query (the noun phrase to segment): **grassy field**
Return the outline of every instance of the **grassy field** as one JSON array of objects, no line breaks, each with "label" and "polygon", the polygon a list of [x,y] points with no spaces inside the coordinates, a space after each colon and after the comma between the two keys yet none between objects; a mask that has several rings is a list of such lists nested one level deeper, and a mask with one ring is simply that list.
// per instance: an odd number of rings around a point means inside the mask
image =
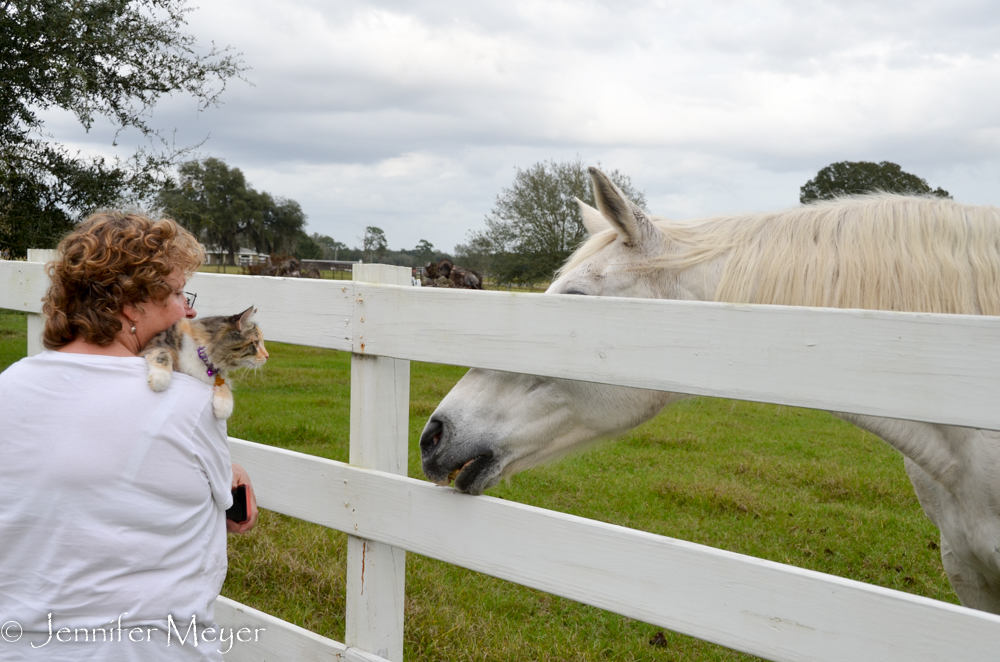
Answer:
[{"label": "grassy field", "polygon": [[[921,512],[902,467],[902,458],[881,441],[822,412],[704,398],[682,402],[619,440],[550,466],[528,471],[490,491],[492,495],[957,603],[943,572],[937,550],[937,532]],[[666,646],[651,646],[655,627],[409,553],[408,557],[405,650],[407,661],[652,660],[750,660],[755,658],[665,631]],[[344,640],[345,535],[265,511],[256,530],[245,537],[230,536],[230,570],[223,594],[335,639]],[[236,380],[236,409],[228,425],[233,436],[343,461],[348,459],[350,354],[271,343],[271,359],[263,370]],[[412,363],[409,476],[420,479],[418,437],[423,424],[441,398],[464,373],[464,368]],[[0,311],[0,369],[25,354],[24,315]]]}]

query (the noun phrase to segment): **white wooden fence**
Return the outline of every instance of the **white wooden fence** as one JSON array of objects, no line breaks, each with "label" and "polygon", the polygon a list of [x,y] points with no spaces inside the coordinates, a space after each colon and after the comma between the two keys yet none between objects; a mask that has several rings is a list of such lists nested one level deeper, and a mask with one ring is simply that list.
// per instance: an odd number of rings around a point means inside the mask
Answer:
[{"label": "white wooden fence", "polygon": [[[402,660],[405,549],[773,660],[804,661],[997,660],[1000,617],[912,595],[690,543],[487,497],[472,497],[405,476],[410,359],[841,411],[1000,429],[1000,318],[421,289],[372,282],[409,283],[409,270],[359,264],[353,281],[324,281],[198,274],[191,282],[202,315],[227,314],[255,303],[268,339],[352,352],[350,465],[231,438],[232,457],[249,469],[262,507],[349,533],[346,642],[334,642],[220,597],[216,617],[223,624],[267,629],[257,642],[233,648],[229,660]],[[0,307],[38,313],[46,283],[41,264],[0,261]]]}]

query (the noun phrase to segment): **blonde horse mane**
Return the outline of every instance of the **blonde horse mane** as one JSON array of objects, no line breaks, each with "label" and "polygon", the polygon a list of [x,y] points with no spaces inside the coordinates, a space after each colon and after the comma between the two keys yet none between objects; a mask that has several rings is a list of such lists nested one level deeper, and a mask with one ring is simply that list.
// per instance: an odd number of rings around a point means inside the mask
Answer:
[{"label": "blonde horse mane", "polygon": [[[712,218],[683,222],[656,219],[655,226],[661,231],[666,249],[662,255],[634,265],[640,269],[677,270],[727,255],[715,301],[946,313],[1000,315],[1000,208],[963,205],[948,199],[874,195],[808,205],[782,212]],[[614,241],[616,234],[610,230],[591,237],[560,270],[564,274]]]}]

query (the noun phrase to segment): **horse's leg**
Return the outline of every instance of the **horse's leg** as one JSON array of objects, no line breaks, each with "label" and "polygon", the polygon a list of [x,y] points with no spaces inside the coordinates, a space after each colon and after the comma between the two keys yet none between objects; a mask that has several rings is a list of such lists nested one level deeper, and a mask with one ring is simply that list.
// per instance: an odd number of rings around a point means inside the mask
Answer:
[{"label": "horse's leg", "polygon": [[956,449],[956,434],[962,430],[918,422],[839,413],[835,415],[878,436],[904,455],[904,465],[919,502],[925,514],[939,530],[942,562],[950,583],[964,606],[1000,614],[1000,597],[992,588],[987,578],[959,558],[947,537],[949,533],[965,538],[960,514],[956,509],[958,504],[950,489],[960,482],[960,463],[961,449]]},{"label": "horse's leg", "polygon": [[1000,614],[1000,597],[993,592],[989,583],[983,575],[959,559],[945,535],[942,519],[947,516],[945,512],[950,498],[944,487],[935,481],[919,466],[909,458],[904,457],[904,465],[919,502],[926,515],[939,530],[940,550],[943,566],[952,587],[963,606]]},{"label": "horse's leg", "polygon": [[953,589],[964,606],[1000,614],[1000,602],[989,592],[989,584],[983,576],[958,558],[942,530],[941,519],[944,515],[944,501],[948,500],[948,495],[943,493],[944,488],[936,482],[914,462],[908,458],[904,458],[904,466],[914,488],[917,497],[926,515],[939,530],[940,549],[943,566]]},{"label": "horse's leg", "polygon": [[[988,563],[995,558],[995,552],[976,555],[975,549],[969,542],[976,539],[975,533],[966,522],[969,516],[968,507],[962,508],[958,499],[941,485],[935,481],[912,460],[905,458],[904,465],[924,512],[940,531],[940,549],[943,566],[953,588],[964,606],[993,613],[1000,614],[1000,577],[987,575],[963,560],[962,557]],[[996,538],[987,535],[987,541]],[[996,519],[990,517],[987,524]],[[994,546],[987,542],[986,548]],[[955,538],[949,542],[949,535]]]},{"label": "horse's leg", "polygon": [[[990,565],[995,559],[995,537],[988,532],[996,526],[996,516],[992,512],[982,482],[991,483],[995,465],[990,454],[974,452],[983,443],[992,448],[994,434],[973,429],[863,416],[837,414],[842,418],[874,433],[904,454],[904,465],[922,509],[940,533],[940,547],[943,566],[953,588],[964,606],[1000,615],[1000,577],[984,574],[961,559],[966,558]],[[929,463],[936,476],[908,453]],[[965,498],[958,498],[955,493],[966,493]]]},{"label": "horse's leg", "polygon": [[959,559],[951,549],[946,539],[942,534],[940,544],[942,562],[951,584],[963,606],[996,614],[1000,614],[1000,590],[984,575]]},{"label": "horse's leg", "polygon": [[904,467],[910,479],[919,502],[926,515],[940,532],[942,527],[941,520],[943,510],[942,499],[947,497],[942,492],[944,488],[936,482],[912,460],[904,456]]}]

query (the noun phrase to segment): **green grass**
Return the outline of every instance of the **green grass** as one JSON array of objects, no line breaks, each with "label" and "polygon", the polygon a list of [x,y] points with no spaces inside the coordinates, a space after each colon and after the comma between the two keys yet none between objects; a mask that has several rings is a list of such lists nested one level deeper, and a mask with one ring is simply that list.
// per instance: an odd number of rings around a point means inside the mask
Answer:
[{"label": "green grass", "polygon": [[[553,465],[532,469],[489,491],[491,495],[957,603],[943,572],[937,550],[937,532],[922,513],[903,470],[901,457],[878,439],[822,412],[704,398],[682,402],[620,439]],[[658,660],[749,660],[754,658],[666,631],[666,646],[650,646],[655,627],[410,553],[407,558],[405,657],[409,661],[450,660]],[[334,639],[343,641],[346,535],[265,511],[252,534],[230,537],[230,569],[223,594]],[[271,343],[271,359],[264,369],[236,380],[236,410],[228,425],[231,435],[342,461],[348,458],[350,354]],[[421,478],[417,441],[425,420],[466,369],[413,362],[411,366],[410,477]],[[0,312],[0,369],[24,353],[24,315]]]},{"label": "green grass", "polygon": [[26,314],[8,310],[0,309],[0,371],[12,363],[27,355]]}]

